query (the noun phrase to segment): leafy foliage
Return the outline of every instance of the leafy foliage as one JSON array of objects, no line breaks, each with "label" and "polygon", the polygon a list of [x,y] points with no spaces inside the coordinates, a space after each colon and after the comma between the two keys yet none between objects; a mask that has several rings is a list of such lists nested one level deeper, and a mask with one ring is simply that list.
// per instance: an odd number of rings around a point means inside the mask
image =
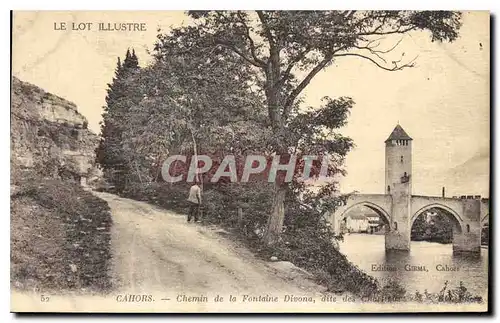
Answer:
[{"label": "leafy foliage", "polygon": [[424,214],[420,215],[415,221],[412,227],[411,235],[411,239],[415,241],[426,241],[444,243],[451,243],[453,240],[453,228],[455,225],[456,220],[452,220],[450,215],[446,214],[446,211],[439,209],[433,209],[437,214],[428,220]]}]

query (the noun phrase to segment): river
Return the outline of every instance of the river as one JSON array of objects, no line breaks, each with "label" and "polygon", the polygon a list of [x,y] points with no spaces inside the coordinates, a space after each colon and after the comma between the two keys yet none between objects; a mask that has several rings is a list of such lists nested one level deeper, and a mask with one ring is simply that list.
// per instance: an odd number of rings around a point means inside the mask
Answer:
[{"label": "river", "polygon": [[[464,286],[474,295],[486,297],[488,285],[488,249],[481,247],[481,254],[476,256],[466,255],[452,255],[452,244],[443,244],[420,241],[411,241],[411,252],[385,252],[384,235],[356,234],[345,234],[344,242],[340,242],[340,251],[345,254],[350,261],[367,273],[376,278],[382,283],[392,280],[396,280],[405,287],[407,291],[413,293],[417,290],[423,293],[426,288],[428,292],[438,292],[443,288],[445,281],[449,281],[449,287],[459,286],[460,281],[464,281]],[[445,269],[456,269],[450,272]]]}]

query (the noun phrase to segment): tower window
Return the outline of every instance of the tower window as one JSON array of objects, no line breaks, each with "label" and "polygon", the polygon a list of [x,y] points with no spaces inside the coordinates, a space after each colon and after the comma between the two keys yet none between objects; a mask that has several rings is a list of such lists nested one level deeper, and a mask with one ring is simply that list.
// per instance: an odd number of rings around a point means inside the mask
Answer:
[{"label": "tower window", "polygon": [[470,231],[470,225],[468,224],[466,224],[466,232],[469,233]]},{"label": "tower window", "polygon": [[404,160],[404,157],[402,155],[400,159],[401,161],[402,164]]},{"label": "tower window", "polygon": [[398,227],[397,222],[394,222],[394,230],[397,231],[398,229]]},{"label": "tower window", "polygon": [[388,194],[390,194],[390,184],[389,186],[388,184],[387,189]]},{"label": "tower window", "polygon": [[401,183],[408,183],[409,181],[409,177],[405,171],[404,174],[401,178]]}]

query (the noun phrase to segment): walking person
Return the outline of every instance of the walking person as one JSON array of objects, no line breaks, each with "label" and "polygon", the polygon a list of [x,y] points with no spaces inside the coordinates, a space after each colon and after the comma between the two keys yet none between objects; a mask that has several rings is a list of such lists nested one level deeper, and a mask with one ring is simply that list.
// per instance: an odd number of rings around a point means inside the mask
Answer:
[{"label": "walking person", "polygon": [[189,223],[194,216],[194,222],[199,222],[198,217],[199,219],[199,211],[201,204],[201,190],[198,184],[198,181],[194,181],[196,182],[190,187],[188,199],[187,198],[189,205],[189,211],[187,221]]}]

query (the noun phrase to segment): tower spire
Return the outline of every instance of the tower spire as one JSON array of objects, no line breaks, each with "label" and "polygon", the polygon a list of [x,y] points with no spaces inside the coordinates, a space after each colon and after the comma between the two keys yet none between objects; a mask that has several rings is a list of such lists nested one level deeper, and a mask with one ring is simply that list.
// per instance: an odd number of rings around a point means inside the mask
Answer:
[{"label": "tower spire", "polygon": [[405,131],[401,126],[399,123],[398,123],[390,135],[385,142],[387,143],[388,142],[392,140],[412,140],[412,139]]}]

